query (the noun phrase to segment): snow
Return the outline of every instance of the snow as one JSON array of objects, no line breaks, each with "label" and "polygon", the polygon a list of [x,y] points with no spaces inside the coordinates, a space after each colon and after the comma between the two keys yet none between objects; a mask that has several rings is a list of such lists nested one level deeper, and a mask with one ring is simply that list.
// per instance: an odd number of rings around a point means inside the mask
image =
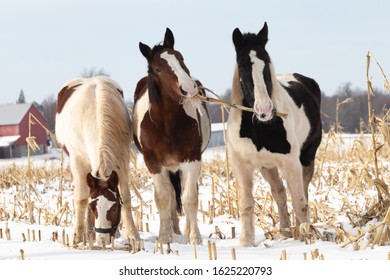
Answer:
[{"label": "snow", "polygon": [[[373,269],[378,269],[388,273],[390,267],[387,259],[390,252],[390,246],[370,246],[356,251],[351,244],[342,249],[341,245],[331,241],[316,240],[311,244],[306,244],[298,240],[281,238],[272,240],[266,239],[262,228],[256,226],[256,237],[257,247],[249,248],[240,247],[239,238],[241,227],[239,220],[226,214],[215,217],[212,224],[199,213],[199,226],[203,239],[203,244],[196,246],[197,259],[195,263],[194,246],[186,243],[186,239],[179,235],[174,235],[169,254],[165,244],[162,252],[154,252],[159,228],[159,219],[156,207],[152,206],[152,211],[144,221],[149,223],[149,232],[144,231],[140,233],[145,249],[135,253],[124,249],[127,245],[127,240],[120,236],[115,241],[115,246],[122,248],[113,250],[108,245],[106,250],[91,250],[81,245],[76,249],[71,246],[63,245],[62,236],[63,232],[68,235],[72,244],[73,231],[71,222],[73,217],[67,217],[68,223],[63,222],[59,225],[44,225],[43,217],[40,224],[36,223],[30,224],[28,219],[0,221],[3,237],[0,242],[0,262],[0,275],[2,270],[10,270],[20,266],[20,261],[16,265],[11,261],[19,260],[23,249],[25,260],[37,260],[72,261],[77,268],[81,264],[77,261],[117,261],[115,269],[119,269],[125,260],[127,265],[178,265],[199,264],[200,268],[210,264],[208,246],[208,241],[216,244],[218,261],[212,263],[220,265],[227,264],[232,265],[232,250],[236,252],[237,260],[233,264],[250,265],[270,264],[279,269],[279,273],[287,275],[297,268],[307,270],[305,262],[296,262],[296,265],[288,266],[287,271],[282,273],[279,260],[283,250],[288,260],[302,261],[305,253],[309,260],[313,252],[318,251],[324,258],[329,267],[338,267],[340,263],[347,267],[346,261],[353,260],[369,260],[363,264]],[[35,186],[41,197],[41,203],[53,211],[57,210],[56,199],[59,193],[58,188],[47,186],[44,181],[41,185]],[[34,166],[59,166],[59,154],[57,150],[53,150],[49,155],[34,156],[33,161]],[[18,188],[14,186],[7,189],[0,189],[0,208],[11,208],[14,195]],[[199,198],[203,205],[203,209],[207,209],[206,202],[210,200],[211,194],[209,179],[204,179],[199,186]],[[206,163],[216,158],[222,162],[225,160],[225,150],[221,148],[207,149],[204,158]],[[27,165],[27,158],[0,161],[0,170],[12,164],[20,165]],[[357,233],[345,216],[340,214],[336,219],[348,231]],[[151,187],[140,190],[144,201],[153,202],[153,192]],[[65,189],[63,195],[63,203],[69,203],[69,207],[73,209],[71,190]],[[24,241],[22,235],[28,236],[27,231],[35,231],[35,241]],[[333,199],[338,195],[336,190],[332,189],[327,194],[328,199]],[[362,274],[363,268],[357,264],[353,273],[358,276]],[[214,232],[217,225],[223,235],[224,239],[219,238]],[[318,268],[316,263],[317,271],[323,271],[324,275],[333,275],[323,267]],[[324,194],[319,193],[310,199],[324,200]],[[11,240],[7,240],[5,233],[6,228],[10,228]],[[137,168],[143,168],[142,158],[138,157]],[[58,241],[52,241],[53,232],[58,232]],[[380,222],[374,220],[367,224],[365,228],[369,228],[370,224],[375,225]],[[185,218],[181,217],[180,221],[181,229],[184,228]],[[232,239],[232,227],[235,227],[236,237]],[[54,262],[52,267],[58,267],[61,262]],[[41,241],[37,241],[39,230],[41,234]],[[152,185],[150,177],[145,184]],[[38,267],[42,268],[46,265],[39,262]],[[66,271],[67,275],[73,275],[71,271]],[[261,179],[259,184],[267,184]],[[342,261],[336,263],[326,261]],[[356,196],[355,200],[363,199]],[[135,200],[134,207],[139,201]],[[335,200],[334,204],[341,203]],[[310,265],[312,271],[314,266]]]}]

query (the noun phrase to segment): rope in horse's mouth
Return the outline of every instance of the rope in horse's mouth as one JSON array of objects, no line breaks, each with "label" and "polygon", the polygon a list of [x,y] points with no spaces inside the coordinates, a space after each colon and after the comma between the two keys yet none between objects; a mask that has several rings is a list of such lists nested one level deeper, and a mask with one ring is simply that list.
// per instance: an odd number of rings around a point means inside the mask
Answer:
[{"label": "rope in horse's mouth", "polygon": [[[233,108],[254,113],[256,113],[253,108],[251,108],[244,106],[236,104],[232,104],[223,100],[209,97],[201,95],[202,94],[198,94],[194,97],[204,102],[208,102],[218,104],[224,106]],[[289,114],[278,112],[274,109],[273,112],[273,116],[280,117],[286,119],[288,115]],[[214,96],[219,97],[218,95],[211,90],[203,86],[199,86],[199,89],[207,91],[214,95]]]}]

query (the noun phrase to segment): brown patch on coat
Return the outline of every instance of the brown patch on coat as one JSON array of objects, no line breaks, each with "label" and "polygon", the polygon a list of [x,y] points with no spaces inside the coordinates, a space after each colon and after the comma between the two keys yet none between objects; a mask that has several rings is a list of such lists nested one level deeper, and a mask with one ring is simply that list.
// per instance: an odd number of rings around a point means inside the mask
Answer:
[{"label": "brown patch on coat", "polygon": [[70,87],[66,86],[62,88],[60,92],[58,93],[57,102],[57,112],[58,114],[61,113],[67,101],[71,96],[78,86],[82,85],[81,84],[77,84],[77,85]]},{"label": "brown patch on coat", "polygon": [[65,152],[69,157],[70,155],[70,154],[68,150],[64,144],[62,147]]}]

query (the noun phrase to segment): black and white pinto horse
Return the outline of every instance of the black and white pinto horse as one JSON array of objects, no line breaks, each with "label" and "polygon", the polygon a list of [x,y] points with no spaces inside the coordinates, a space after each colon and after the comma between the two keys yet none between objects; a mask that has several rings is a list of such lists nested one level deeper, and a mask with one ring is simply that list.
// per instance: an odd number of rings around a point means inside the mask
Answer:
[{"label": "black and white pinto horse", "polygon": [[[233,41],[236,52],[236,66],[233,81],[231,102],[255,109],[254,114],[236,109],[232,109],[229,117],[227,130],[228,140],[228,149],[230,154],[232,168],[238,184],[239,206],[241,216],[242,230],[239,243],[243,246],[255,246],[253,181],[253,172],[258,169],[271,186],[271,192],[276,202],[280,219],[280,227],[285,236],[289,233],[286,229],[291,227],[290,216],[288,212],[286,191],[279,173],[285,178],[290,193],[297,223],[302,234],[311,227],[310,216],[308,204],[308,187],[314,172],[314,162],[317,149],[320,144],[322,135],[322,127],[320,115],[320,103],[321,93],[318,84],[312,79],[296,73],[285,75],[276,75],[269,55],[265,48],[268,38],[268,27],[266,23],[258,34],[242,34],[237,27],[233,32]],[[287,118],[283,119],[275,115],[276,111],[288,114]]]},{"label": "black and white pinto horse", "polygon": [[186,224],[184,235],[188,236],[189,242],[198,244],[202,241],[197,222],[198,196],[198,187],[197,183],[201,168],[201,156],[210,139],[210,122],[206,106],[198,100],[190,98],[198,94],[200,82],[192,78],[181,53],[174,49],[174,38],[172,32],[167,28],[163,44],[151,48],[145,44],[139,43],[140,50],[148,63],[148,75],[140,80],[137,85],[134,96],[133,122],[135,143],[143,155],[145,163],[152,176],[155,187],[155,200],[160,216],[159,241],[163,243],[171,242],[173,233],[180,234],[178,212],[181,213],[182,205],[186,218]]}]

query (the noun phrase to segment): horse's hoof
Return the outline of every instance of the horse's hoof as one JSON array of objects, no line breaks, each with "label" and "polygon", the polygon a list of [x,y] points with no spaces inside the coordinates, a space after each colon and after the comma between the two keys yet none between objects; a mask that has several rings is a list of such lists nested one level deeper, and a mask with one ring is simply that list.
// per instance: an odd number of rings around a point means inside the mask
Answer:
[{"label": "horse's hoof", "polygon": [[292,232],[288,230],[282,229],[280,232],[281,235],[287,238],[292,238],[293,236]]},{"label": "horse's hoof", "polygon": [[240,246],[243,247],[253,247],[254,245],[254,241],[245,239],[240,239]]},{"label": "horse's hoof", "polygon": [[139,233],[138,232],[130,235],[131,237],[131,239],[133,239],[137,241],[140,241],[141,239]]},{"label": "horse's hoof", "polygon": [[164,235],[166,234],[162,235],[159,235],[158,240],[158,242],[165,244],[172,243],[172,237],[168,235]]},{"label": "horse's hoof", "polygon": [[301,241],[305,241],[305,239],[311,239],[316,236],[316,232],[314,228],[311,224],[307,223],[303,223],[299,225],[299,231],[300,239]]},{"label": "horse's hoof", "polygon": [[191,243],[192,244],[201,245],[202,243],[202,238],[200,237],[193,237],[189,239]]}]

